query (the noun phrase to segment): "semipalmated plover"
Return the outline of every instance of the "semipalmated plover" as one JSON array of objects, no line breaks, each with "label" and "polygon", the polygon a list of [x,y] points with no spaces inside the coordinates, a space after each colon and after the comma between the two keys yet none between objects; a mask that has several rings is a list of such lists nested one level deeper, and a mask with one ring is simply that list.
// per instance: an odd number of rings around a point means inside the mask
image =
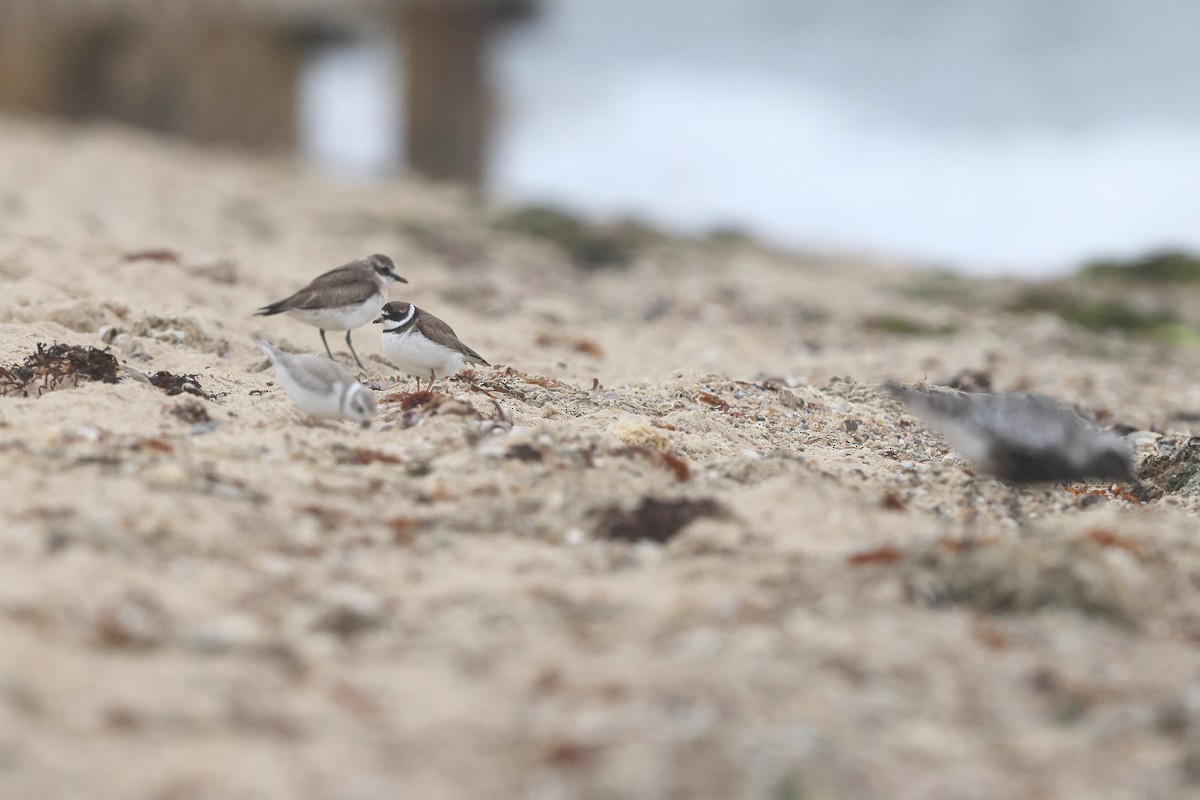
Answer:
[{"label": "semipalmated plover", "polygon": [[330,359],[334,358],[325,337],[326,330],[346,331],[346,342],[353,357],[360,369],[366,370],[354,349],[351,340],[352,330],[370,321],[387,298],[386,284],[395,281],[407,283],[407,279],[397,274],[392,260],[385,255],[374,254],[341,266],[319,276],[291,296],[262,307],[255,314],[264,316],[286,313],[300,321],[317,327]]},{"label": "semipalmated plover", "polygon": [[977,465],[980,470],[1012,483],[1081,481],[1090,478],[1137,483],[1132,467],[1132,453],[1127,442],[1117,434],[1092,428],[1072,410],[1044,397],[1021,393],[970,393],[909,388],[894,384],[889,386],[891,393],[913,408],[961,454]]},{"label": "semipalmated plover", "polygon": [[421,378],[428,374],[431,388],[434,379],[457,373],[468,364],[488,365],[487,361],[475,351],[461,342],[451,327],[439,318],[407,302],[388,302],[374,322],[385,324],[381,336],[381,349],[384,357],[403,371],[416,377],[418,392]]},{"label": "semipalmated plover", "polygon": [[266,353],[274,366],[277,379],[290,399],[302,410],[316,417],[328,419],[346,419],[360,422],[365,428],[376,412],[376,400],[371,391],[353,378],[344,367],[330,359],[321,359],[317,356],[285,354],[262,339],[255,339],[256,344]]}]

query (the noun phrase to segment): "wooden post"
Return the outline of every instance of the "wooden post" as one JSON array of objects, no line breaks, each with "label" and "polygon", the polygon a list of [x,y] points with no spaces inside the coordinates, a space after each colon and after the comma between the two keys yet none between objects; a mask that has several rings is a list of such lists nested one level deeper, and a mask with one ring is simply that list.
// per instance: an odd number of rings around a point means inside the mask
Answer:
[{"label": "wooden post", "polygon": [[488,39],[496,22],[496,14],[489,9],[458,2],[433,3],[415,2],[402,9],[402,43],[405,60],[406,161],[411,170],[429,179],[457,181],[478,189],[484,184],[492,101],[487,72],[486,55]]},{"label": "wooden post", "polygon": [[0,3],[0,106],[20,112],[51,115],[63,113],[65,87],[69,79],[69,64],[64,54],[77,52],[82,44],[85,26],[61,19],[55,14],[43,13],[35,4],[11,0]]},{"label": "wooden post", "polygon": [[187,14],[78,15],[53,3],[40,9],[26,0],[0,0],[0,108],[77,119],[109,119],[202,142],[233,144],[259,149],[293,149],[298,139],[296,128],[300,74],[303,66],[303,44],[290,26],[196,5]]},{"label": "wooden post", "polygon": [[[305,42],[299,16],[275,13],[267,0],[185,0],[130,2],[83,13],[78,0],[0,0],[0,108],[80,119],[108,118],[205,142],[221,142],[263,149],[294,149],[297,142],[297,105]],[[487,50],[490,37],[506,19],[531,13],[537,0],[392,0],[388,22],[397,25],[405,57],[406,163],[416,173],[432,179],[456,181],[478,189],[484,185],[493,100],[488,78]],[[333,14],[348,12],[343,0],[310,0]]]}]

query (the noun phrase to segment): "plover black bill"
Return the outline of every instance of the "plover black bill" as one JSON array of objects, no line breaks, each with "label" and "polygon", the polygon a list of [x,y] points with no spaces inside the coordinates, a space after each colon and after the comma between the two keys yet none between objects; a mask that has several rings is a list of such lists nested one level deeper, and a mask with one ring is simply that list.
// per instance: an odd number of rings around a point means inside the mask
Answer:
[{"label": "plover black bill", "polygon": [[334,358],[325,337],[326,330],[346,331],[346,342],[355,361],[361,369],[366,370],[352,345],[351,334],[354,329],[369,322],[387,300],[387,284],[394,282],[408,283],[407,279],[397,274],[392,260],[385,255],[373,254],[336,268],[319,276],[291,296],[262,307],[255,314],[266,316],[285,313],[302,322],[317,327],[330,359]]},{"label": "plover black bill", "polygon": [[1087,424],[1072,410],[1044,397],[1021,393],[972,393],[915,389],[893,384],[888,387],[892,394],[913,408],[934,429],[942,434],[954,449],[974,463],[982,471],[1011,483],[1059,482],[1104,479],[1136,483],[1130,446],[1123,438],[1114,433],[1096,430]]},{"label": "plover black bill", "polygon": [[381,337],[381,349],[384,357],[403,371],[416,377],[419,392],[421,378],[429,376],[431,388],[434,380],[460,371],[468,364],[489,365],[482,356],[459,340],[452,328],[439,318],[407,302],[390,302],[383,306],[382,313],[373,321],[384,325]]},{"label": "plover black bill", "polygon": [[377,403],[372,392],[353,378],[345,368],[331,359],[322,359],[318,356],[285,354],[262,339],[255,339],[256,344],[266,353],[274,366],[278,382],[297,407],[315,417],[326,419],[343,419],[356,421],[366,428],[376,411]]}]

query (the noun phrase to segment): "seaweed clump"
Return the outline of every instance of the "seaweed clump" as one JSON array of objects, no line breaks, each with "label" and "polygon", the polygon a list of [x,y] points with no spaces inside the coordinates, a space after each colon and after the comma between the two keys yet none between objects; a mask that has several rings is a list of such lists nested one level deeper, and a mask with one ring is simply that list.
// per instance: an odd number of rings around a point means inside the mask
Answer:
[{"label": "seaweed clump", "polygon": [[37,343],[35,352],[26,357],[22,363],[0,368],[0,395],[15,395],[28,396],[30,389],[35,388],[38,395],[44,392],[60,388],[72,388],[84,382],[99,382],[115,384],[119,381],[120,364],[109,351],[88,346]]},{"label": "seaweed clump", "polygon": [[1139,466],[1139,478],[1157,487],[1165,494],[1180,494],[1186,496],[1200,496],[1200,437],[1192,437],[1168,453],[1149,456]]},{"label": "seaweed clump", "polygon": [[148,376],[151,384],[163,391],[169,396],[175,396],[185,393],[207,399],[213,399],[213,396],[205,392],[199,382],[197,375],[191,374],[177,375],[164,370],[156,372]]},{"label": "seaweed clump", "polygon": [[647,496],[633,509],[626,509],[616,506],[604,509],[601,514],[595,531],[600,538],[629,542],[648,541],[664,543],[670,540],[692,521],[702,518],[728,518],[731,514],[722,504],[711,498],[692,499],[688,498],[666,499]]}]

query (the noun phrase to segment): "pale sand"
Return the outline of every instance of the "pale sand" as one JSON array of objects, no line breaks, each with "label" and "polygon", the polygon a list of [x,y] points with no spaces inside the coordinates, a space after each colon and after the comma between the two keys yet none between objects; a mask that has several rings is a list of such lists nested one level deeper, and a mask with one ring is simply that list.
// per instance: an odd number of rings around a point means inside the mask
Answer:
[{"label": "pale sand", "polygon": [[[122,798],[1175,798],[1200,793],[1200,558],[1193,496],[1178,493],[1141,507],[1101,490],[1092,502],[1062,487],[1010,491],[981,478],[876,387],[884,379],[944,381],[960,369],[990,367],[997,388],[1029,388],[1167,437],[1141,437],[1142,454],[1185,441],[1191,425],[1171,415],[1200,409],[1196,350],[1080,333],[1054,317],[1013,317],[997,310],[1018,286],[955,280],[864,260],[789,256],[744,243],[667,242],[642,249],[631,269],[582,273],[551,245],[490,229],[489,216],[449,191],[407,183],[354,187],[243,157],[200,152],[117,131],[75,131],[0,119],[0,366],[22,361],[40,341],[102,346],[101,328],[117,328],[111,352],[137,372],[195,373],[215,401],[171,396],[134,379],[0,399],[0,797]],[[462,401],[425,414],[385,402],[373,427],[310,425],[273,384],[251,334],[304,352],[322,351],[315,328],[250,313],[332,266],[373,251],[390,254],[410,283],[392,291],[442,317],[498,368],[474,373],[502,408],[460,379],[440,387]],[[734,516],[696,520],[665,545],[597,539],[606,508],[632,508],[645,496],[719,500]],[[863,320],[888,312],[958,328],[953,336],[907,337],[871,331]],[[385,384],[376,327],[356,334],[356,348]],[[217,425],[197,428],[167,412],[200,401]],[[146,247],[176,250],[179,262],[123,258]],[[655,447],[687,461],[687,482],[651,453]]]}]

